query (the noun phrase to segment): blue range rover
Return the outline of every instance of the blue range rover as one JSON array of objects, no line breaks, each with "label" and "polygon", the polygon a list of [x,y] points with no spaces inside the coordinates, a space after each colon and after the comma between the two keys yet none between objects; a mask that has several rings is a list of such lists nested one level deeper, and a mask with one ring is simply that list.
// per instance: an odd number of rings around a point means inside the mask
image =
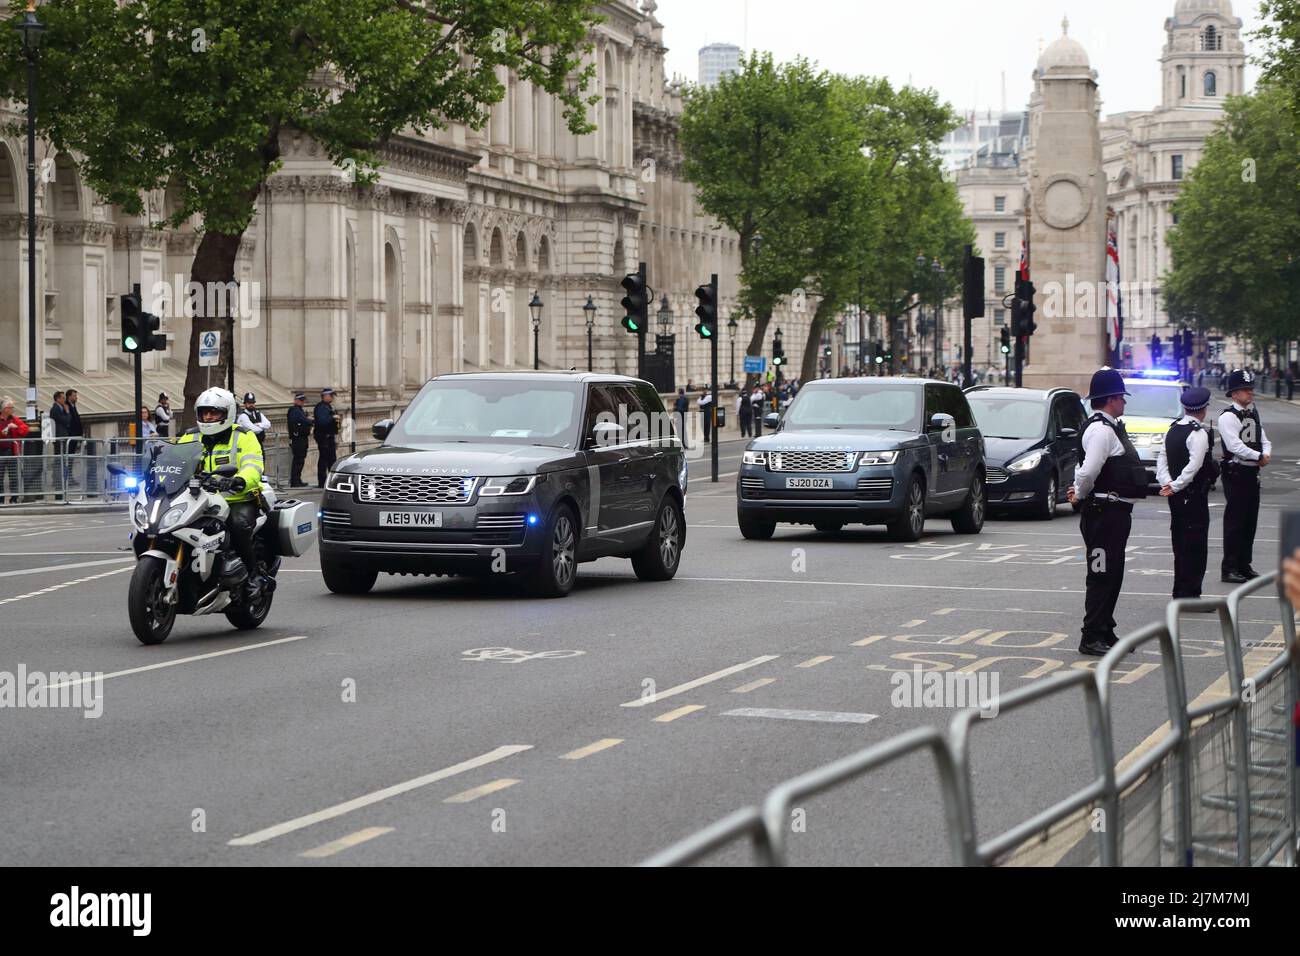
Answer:
[{"label": "blue range rover", "polygon": [[837,532],[847,524],[886,525],[894,540],[915,541],[922,536],[926,516],[947,515],[957,533],[980,533],[985,515],[984,442],[963,392],[954,384],[920,379],[871,377],[820,380],[806,384],[781,417],[767,416],[776,432],[753,440],[745,450],[737,481],[738,523],[745,539],[769,539],[778,523],[813,525],[820,532]]}]

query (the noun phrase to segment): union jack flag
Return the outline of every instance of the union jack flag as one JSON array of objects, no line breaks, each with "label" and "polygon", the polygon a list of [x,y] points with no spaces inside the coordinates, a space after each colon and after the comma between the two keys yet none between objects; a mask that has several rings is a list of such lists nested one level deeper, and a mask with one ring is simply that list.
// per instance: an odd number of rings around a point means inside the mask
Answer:
[{"label": "union jack flag", "polygon": [[1123,337],[1122,301],[1120,293],[1120,275],[1119,252],[1116,221],[1113,217],[1107,224],[1107,328],[1109,347],[1115,351]]}]

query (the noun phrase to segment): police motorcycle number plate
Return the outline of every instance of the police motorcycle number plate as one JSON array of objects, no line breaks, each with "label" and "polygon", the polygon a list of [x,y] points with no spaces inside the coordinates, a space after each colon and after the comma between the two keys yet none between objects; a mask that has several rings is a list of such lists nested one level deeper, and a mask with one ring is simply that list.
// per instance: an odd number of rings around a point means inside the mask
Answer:
[{"label": "police motorcycle number plate", "polygon": [[786,489],[829,489],[833,488],[833,483],[832,479],[823,477],[788,477],[786,480]]},{"label": "police motorcycle number plate", "polygon": [[444,525],[442,512],[389,511],[381,511],[380,516],[380,527],[389,527],[440,528]]}]

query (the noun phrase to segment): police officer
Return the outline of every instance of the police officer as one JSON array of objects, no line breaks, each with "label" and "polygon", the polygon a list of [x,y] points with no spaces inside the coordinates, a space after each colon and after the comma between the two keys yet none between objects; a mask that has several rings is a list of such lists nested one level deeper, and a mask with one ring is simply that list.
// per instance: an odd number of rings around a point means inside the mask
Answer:
[{"label": "police officer", "polygon": [[1117,641],[1113,614],[1122,588],[1126,547],[1131,528],[1133,505],[1147,494],[1146,469],[1119,419],[1124,412],[1126,391],[1121,372],[1105,367],[1093,374],[1088,399],[1094,412],[1082,436],[1084,461],[1076,471],[1075,483],[1067,493],[1070,503],[1079,502],[1087,568],[1085,610],[1079,654],[1103,656]]},{"label": "police officer", "polygon": [[256,408],[256,397],[254,393],[248,391],[243,398],[244,406],[238,417],[238,423],[253,434],[261,448],[265,448],[266,440],[271,434],[271,421],[266,415]]},{"label": "police officer", "polygon": [[1208,497],[1210,489],[1220,472],[1211,455],[1211,435],[1203,425],[1211,398],[1210,390],[1201,387],[1187,388],[1180,398],[1185,414],[1172,424],[1158,453],[1157,462],[1157,480],[1161,487],[1160,493],[1169,502],[1174,566],[1173,599],[1200,598],[1208,555],[1209,513]]},{"label": "police officer", "polygon": [[312,422],[305,411],[305,394],[297,391],[294,395],[294,402],[288,411],[288,427],[292,456],[290,478],[290,487],[306,487],[307,483],[302,480],[302,471],[307,453],[312,426]]},{"label": "police officer", "polygon": [[340,429],[339,422],[331,406],[335,395],[333,388],[324,388],[321,393],[322,397],[313,410],[314,434],[318,450],[318,486],[324,488],[329,470],[337,458],[336,447],[336,436]]},{"label": "police officer", "polygon": [[1239,584],[1260,576],[1251,566],[1260,500],[1260,469],[1271,461],[1271,443],[1264,432],[1254,400],[1255,376],[1250,371],[1234,370],[1228,375],[1227,392],[1233,403],[1221,414],[1218,424],[1224,456],[1222,479],[1226,501],[1223,528],[1223,555],[1221,580],[1225,583]]},{"label": "police officer", "polygon": [[233,464],[238,470],[224,496],[230,509],[227,525],[231,540],[248,573],[246,600],[256,601],[266,584],[259,570],[253,543],[253,535],[261,504],[262,477],[264,465],[261,448],[251,431],[236,423],[236,403],[233,395],[225,389],[211,388],[200,394],[195,406],[197,427],[186,432],[178,439],[178,444],[201,440],[204,448],[204,470],[211,471]]}]

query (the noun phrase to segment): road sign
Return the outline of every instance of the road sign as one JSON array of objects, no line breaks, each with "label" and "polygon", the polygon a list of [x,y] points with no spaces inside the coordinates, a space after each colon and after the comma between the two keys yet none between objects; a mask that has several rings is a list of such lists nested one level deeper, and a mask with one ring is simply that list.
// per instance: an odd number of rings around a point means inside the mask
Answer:
[{"label": "road sign", "polygon": [[763,373],[766,369],[767,357],[759,356],[750,356],[748,355],[744,357],[743,370],[746,374],[757,373]]},{"label": "road sign", "polygon": [[221,331],[209,331],[202,334],[199,349],[199,367],[210,367],[217,366],[219,362]]}]

